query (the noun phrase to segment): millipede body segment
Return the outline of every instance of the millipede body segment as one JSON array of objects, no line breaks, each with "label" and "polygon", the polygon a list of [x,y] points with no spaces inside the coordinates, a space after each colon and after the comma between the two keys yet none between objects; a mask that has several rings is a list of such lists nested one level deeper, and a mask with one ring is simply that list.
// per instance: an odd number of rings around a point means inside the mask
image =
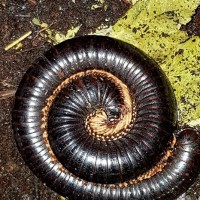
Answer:
[{"label": "millipede body segment", "polygon": [[200,168],[200,137],[198,131],[188,127],[177,131],[177,110],[175,97],[171,86],[166,76],[153,59],[149,58],[145,53],[133,46],[118,40],[102,36],[85,36],[65,41],[49,50],[30,67],[24,76],[17,90],[13,112],[13,126],[16,142],[20,152],[26,163],[35,174],[52,189],[61,195],[73,200],[78,199],[127,200],[132,199],[144,200],[151,199],[174,199],[187,190],[199,174]]}]

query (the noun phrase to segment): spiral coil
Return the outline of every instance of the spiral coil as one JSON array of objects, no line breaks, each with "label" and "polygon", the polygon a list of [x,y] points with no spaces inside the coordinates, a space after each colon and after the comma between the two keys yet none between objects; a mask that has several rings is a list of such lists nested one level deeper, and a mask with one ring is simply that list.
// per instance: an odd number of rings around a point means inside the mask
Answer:
[{"label": "spiral coil", "polygon": [[200,159],[200,140],[197,130],[190,128],[183,129],[174,134],[177,122],[176,102],[172,88],[166,76],[154,61],[137,48],[125,43],[111,38],[100,36],[86,36],[66,41],[54,47],[32,65],[23,77],[16,94],[15,105],[13,111],[13,125],[16,141],[20,152],[26,163],[35,174],[51,188],[58,193],[71,199],[174,199],[186,190],[195,180],[199,173]]}]

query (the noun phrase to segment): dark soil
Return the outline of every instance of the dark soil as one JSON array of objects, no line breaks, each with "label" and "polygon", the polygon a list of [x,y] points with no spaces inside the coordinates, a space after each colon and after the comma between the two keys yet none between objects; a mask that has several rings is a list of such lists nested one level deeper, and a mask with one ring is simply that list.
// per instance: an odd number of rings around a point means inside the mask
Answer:
[{"label": "dark soil", "polygon": [[[56,0],[52,1],[48,0],[1,0],[0,3],[0,73],[0,199],[3,200],[47,200],[62,199],[58,195],[53,192],[37,179],[27,167],[21,157],[16,147],[11,124],[11,115],[14,99],[14,94],[19,83],[23,75],[33,61],[49,48],[52,44],[46,42],[37,32],[41,29],[32,23],[32,18],[37,18],[40,20],[52,25],[51,28],[65,32],[66,30],[76,26],[81,25],[81,27],[77,35],[84,35],[89,33],[101,25],[109,26],[115,23],[127,10],[131,5],[124,0],[105,0],[104,5],[107,5],[107,10],[105,11],[104,7],[100,7],[94,10],[90,10],[93,3],[94,5],[94,0],[75,0],[77,1],[69,0]],[[8,51],[4,51],[4,47],[12,41],[18,38],[25,33],[32,30],[33,34],[24,40],[22,51],[12,49]],[[199,23],[196,23],[198,27],[195,25],[190,28],[192,35],[195,30],[200,28]]]}]

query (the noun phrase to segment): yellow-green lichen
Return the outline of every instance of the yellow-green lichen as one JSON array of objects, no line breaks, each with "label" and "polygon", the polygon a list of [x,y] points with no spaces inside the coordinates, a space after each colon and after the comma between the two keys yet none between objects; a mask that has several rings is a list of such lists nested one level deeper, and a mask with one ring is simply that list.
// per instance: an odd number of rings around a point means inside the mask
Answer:
[{"label": "yellow-green lichen", "polygon": [[114,37],[132,44],[141,49],[155,59],[168,76],[174,89],[180,111],[180,122],[181,124],[200,119],[200,101],[199,99],[200,93],[200,37],[189,37],[186,32],[180,30],[181,25],[185,24],[191,20],[191,18],[200,2],[199,0],[193,0],[189,1],[185,0],[170,0],[166,1],[148,0],[140,0],[127,12],[125,16],[118,21],[114,26],[110,35]]},{"label": "yellow-green lichen", "polygon": [[181,110],[181,117],[182,121],[188,123],[193,120],[200,118],[200,98],[199,100],[200,94],[200,37],[193,37],[173,49],[176,51],[171,52],[167,58],[167,62],[163,64],[163,67],[168,74],[171,81],[173,85],[177,99],[179,107]]},{"label": "yellow-green lichen", "polygon": [[105,0],[95,0],[93,5],[91,6],[91,10],[96,10],[94,9],[102,8],[103,7],[105,11],[108,9],[108,5],[106,3],[105,5]]},{"label": "yellow-green lichen", "polygon": [[41,22],[36,18],[35,18],[32,20],[33,24],[34,24],[41,27],[42,28],[39,32],[39,34],[50,42],[53,42],[53,44],[57,44],[62,42],[63,41],[74,37],[80,28],[80,26],[74,27],[73,27],[70,29],[65,32],[67,33],[62,33],[59,31],[55,31],[57,30],[50,29],[49,25],[47,23]]}]

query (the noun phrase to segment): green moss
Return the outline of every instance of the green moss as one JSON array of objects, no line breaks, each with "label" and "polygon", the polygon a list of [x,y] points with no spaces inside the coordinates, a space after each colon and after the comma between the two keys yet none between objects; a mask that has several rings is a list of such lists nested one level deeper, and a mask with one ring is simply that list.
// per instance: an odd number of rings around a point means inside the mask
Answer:
[{"label": "green moss", "polygon": [[196,37],[189,38],[186,32],[180,30],[181,25],[187,23],[191,18],[200,2],[199,0],[193,0],[189,1],[185,0],[170,0],[166,1],[148,0],[140,0],[127,12],[125,16],[118,21],[114,26],[110,35],[114,37],[132,44],[141,49],[156,60],[161,67],[167,74],[174,89],[180,111],[180,124],[189,123],[192,121],[198,121],[200,118],[200,102],[199,98],[200,94],[200,38]]}]

